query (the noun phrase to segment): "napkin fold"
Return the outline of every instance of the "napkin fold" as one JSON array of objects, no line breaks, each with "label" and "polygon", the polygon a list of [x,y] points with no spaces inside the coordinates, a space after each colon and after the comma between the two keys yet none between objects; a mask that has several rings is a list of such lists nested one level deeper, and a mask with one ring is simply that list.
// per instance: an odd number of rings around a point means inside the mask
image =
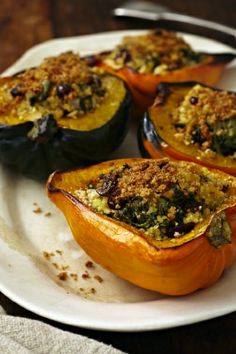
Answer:
[{"label": "napkin fold", "polygon": [[110,346],[92,339],[55,328],[40,321],[6,315],[4,310],[0,305],[0,352],[6,354],[30,354],[34,353],[39,354],[83,354],[123,354],[125,353]]}]

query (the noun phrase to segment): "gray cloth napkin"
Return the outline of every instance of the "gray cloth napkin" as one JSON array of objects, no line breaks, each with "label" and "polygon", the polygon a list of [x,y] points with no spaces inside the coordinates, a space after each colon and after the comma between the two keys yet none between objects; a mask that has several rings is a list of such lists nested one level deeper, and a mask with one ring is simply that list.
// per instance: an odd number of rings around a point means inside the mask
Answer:
[{"label": "gray cloth napkin", "polygon": [[41,354],[75,354],[121,354],[124,353],[110,346],[104,344],[92,339],[83,336],[60,330],[42,322],[19,317],[10,316],[6,315],[4,310],[0,305],[0,353],[9,354],[28,354],[32,353]]}]

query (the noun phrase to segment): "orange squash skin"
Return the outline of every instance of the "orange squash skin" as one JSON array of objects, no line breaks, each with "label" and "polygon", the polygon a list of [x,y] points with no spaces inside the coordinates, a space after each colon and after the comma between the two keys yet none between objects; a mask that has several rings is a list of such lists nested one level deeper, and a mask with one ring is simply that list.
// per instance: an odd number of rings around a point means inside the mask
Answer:
[{"label": "orange squash skin", "polygon": [[204,160],[198,160],[194,157],[190,155],[185,154],[173,149],[172,147],[168,145],[163,142],[160,145],[158,150],[156,149],[155,148],[151,142],[145,139],[143,143],[144,148],[148,155],[155,159],[158,158],[169,157],[175,160],[181,160],[185,161],[194,162],[206,167],[213,169],[217,169],[221,171],[231,175],[236,176],[236,168],[225,166],[217,166]]},{"label": "orange squash skin", "polygon": [[146,74],[140,74],[127,67],[115,70],[102,62],[98,63],[104,70],[123,79],[127,84],[130,89],[133,96],[136,110],[136,116],[141,115],[153,102],[155,97],[158,84],[162,82],[177,82],[196,81],[208,85],[215,85],[219,80],[227,64],[235,58],[235,54],[226,53],[224,54],[216,54],[208,55],[203,62],[193,66],[177,69],[162,75]]},{"label": "orange squash skin", "polygon": [[103,168],[111,165],[116,166],[130,161],[130,159],[103,163],[89,168],[79,177],[80,171],[73,171],[66,173],[54,173],[49,179],[47,187],[49,197],[64,214],[76,240],[89,256],[97,263],[119,276],[141,287],[170,295],[183,295],[191,293],[198,289],[205,288],[211,285],[220,277],[224,270],[232,264],[236,256],[236,205],[225,210],[227,220],[233,231],[232,238],[232,243],[216,248],[210,244],[207,238],[204,234],[180,246],[163,249],[158,249],[150,244],[130,227],[122,223],[96,213],[81,203],[67,191],[73,189],[76,183],[83,183],[91,178],[98,169],[100,174]]}]

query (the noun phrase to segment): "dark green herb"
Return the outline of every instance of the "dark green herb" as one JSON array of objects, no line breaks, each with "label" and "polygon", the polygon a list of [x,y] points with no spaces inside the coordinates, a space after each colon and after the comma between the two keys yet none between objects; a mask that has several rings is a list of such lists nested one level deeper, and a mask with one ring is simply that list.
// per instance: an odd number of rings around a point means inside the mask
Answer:
[{"label": "dark green herb", "polygon": [[218,248],[222,245],[225,244],[231,243],[232,230],[231,229],[228,223],[224,212],[215,215],[208,230],[206,234],[210,243],[215,247]]},{"label": "dark green herb", "polygon": [[231,118],[226,120],[222,120],[216,123],[212,128],[212,142],[211,149],[221,155],[226,156],[232,155],[235,153],[236,149],[236,115]]},{"label": "dark green herb", "polygon": [[50,90],[51,84],[52,83],[48,80],[44,80],[42,83],[42,91],[38,93],[29,93],[28,96],[29,102],[31,106],[33,106],[38,102],[44,101],[48,96]]},{"label": "dark green herb", "polygon": [[92,96],[86,96],[88,97],[84,97],[80,99],[80,105],[81,109],[85,112],[88,112],[92,110],[93,108],[93,100]]},{"label": "dark green herb", "polygon": [[177,206],[181,208],[185,208],[186,203],[188,198],[189,198],[189,195],[185,195],[183,191],[176,185],[174,188],[174,194],[172,198],[172,202],[174,206]]},{"label": "dark green herb", "polygon": [[[174,195],[171,199],[160,197],[155,210],[151,212],[148,212],[150,208],[149,202],[145,201],[143,198],[139,197],[123,200],[121,205],[119,205],[119,199],[113,199],[112,209],[116,209],[114,216],[116,218],[138,228],[147,229],[158,224],[161,235],[164,235],[168,237],[173,237],[175,233],[182,234],[190,231],[194,228],[195,222],[185,223],[183,221],[185,214],[190,210],[194,211],[198,210],[201,203],[196,200],[193,192],[186,195],[182,192],[178,186],[174,186]],[[174,218],[170,220],[167,216],[168,212],[171,207],[175,207],[175,213]],[[162,221],[158,223],[157,218],[158,215],[164,217]],[[118,203],[118,207],[116,207],[116,203]]]},{"label": "dark green herb", "polygon": [[181,48],[181,52],[183,53],[183,57],[187,59],[189,61],[195,62],[199,62],[201,60],[202,54],[197,52],[195,52],[192,50],[188,48]]},{"label": "dark green herb", "polygon": [[22,92],[21,87],[19,84],[17,85],[11,89],[10,94],[11,92],[12,97],[22,97],[24,96],[24,92]]},{"label": "dark green herb", "polygon": [[30,105],[33,106],[38,102],[38,94],[29,94],[28,97]]},{"label": "dark green herb", "polygon": [[70,102],[74,109],[79,111],[80,110],[81,110],[80,102],[80,98],[78,96],[77,98],[73,100]]},{"label": "dark green herb", "polygon": [[199,126],[194,126],[192,133],[192,141],[195,143],[197,143],[201,145],[204,141],[206,141],[205,137],[202,134],[201,130]]},{"label": "dark green herb", "polygon": [[123,209],[119,210],[116,214],[116,216],[118,219],[128,223],[138,228],[142,228],[146,229],[150,227],[155,225],[156,221],[156,213],[147,213],[149,206],[147,202],[145,201],[140,197],[135,197],[137,198],[132,198],[126,202],[126,204]]},{"label": "dark green herb", "polygon": [[38,100],[41,101],[45,100],[48,96],[51,85],[51,84],[50,80],[44,80],[42,83],[42,90],[38,97]]},{"label": "dark green herb", "polygon": [[171,202],[168,200],[162,197],[161,197],[158,202],[157,209],[158,214],[162,216],[167,214],[167,212],[171,205]]}]

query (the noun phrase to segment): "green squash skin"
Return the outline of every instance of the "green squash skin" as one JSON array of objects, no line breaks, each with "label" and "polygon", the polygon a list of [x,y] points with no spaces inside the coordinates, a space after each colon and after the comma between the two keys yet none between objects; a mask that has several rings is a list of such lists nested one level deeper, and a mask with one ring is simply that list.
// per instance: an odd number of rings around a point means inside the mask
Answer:
[{"label": "green squash skin", "polygon": [[126,88],[126,93],[124,98],[115,114],[107,123],[100,127],[89,131],[80,131],[58,127],[56,121],[52,116],[43,117],[34,122],[40,121],[44,128],[43,133],[35,139],[27,136],[34,126],[33,121],[28,121],[24,123],[15,125],[0,125],[0,161],[4,164],[18,171],[27,177],[38,180],[44,181],[54,170],[62,170],[89,165],[93,163],[102,161],[108,158],[110,153],[114,151],[123,142],[128,130],[132,112],[132,98],[130,92]]},{"label": "green squash skin", "polygon": [[138,145],[140,153],[143,158],[150,158],[150,154],[147,151],[144,145],[144,140],[148,140],[151,144],[157,151],[161,151],[161,142],[160,138],[157,134],[154,125],[151,120],[149,114],[150,113],[145,112],[145,113],[139,124],[137,134]]}]

